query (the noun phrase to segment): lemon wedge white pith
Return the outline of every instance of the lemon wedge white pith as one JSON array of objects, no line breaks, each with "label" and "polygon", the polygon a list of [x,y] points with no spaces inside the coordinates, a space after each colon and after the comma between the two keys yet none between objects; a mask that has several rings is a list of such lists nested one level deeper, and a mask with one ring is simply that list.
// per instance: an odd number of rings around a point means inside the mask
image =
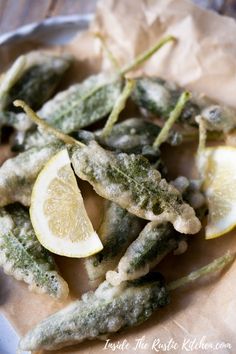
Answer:
[{"label": "lemon wedge white pith", "polygon": [[79,189],[72,169],[70,165],[70,160],[66,149],[56,154],[45,166],[38,176],[34,186],[31,199],[30,216],[37,237],[42,245],[54,253],[70,257],[86,257],[98,252],[103,248],[102,244],[93,227],[85,209],[82,197]]},{"label": "lemon wedge white pith", "polygon": [[206,197],[209,211],[208,220],[206,228],[206,238],[209,239],[218,237],[228,232],[236,226],[236,148],[227,146],[220,146],[212,148],[205,148],[198,160],[199,168],[203,175],[204,180],[203,187]]}]

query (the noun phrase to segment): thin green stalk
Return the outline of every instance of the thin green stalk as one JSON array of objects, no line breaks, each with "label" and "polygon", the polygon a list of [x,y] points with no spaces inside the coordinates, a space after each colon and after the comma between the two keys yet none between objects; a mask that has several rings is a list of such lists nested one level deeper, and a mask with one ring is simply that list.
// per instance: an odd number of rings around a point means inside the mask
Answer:
[{"label": "thin green stalk", "polygon": [[214,261],[203,267],[197,270],[192,272],[186,276],[171,282],[167,285],[168,290],[173,290],[194,281],[199,278],[208,274],[218,271],[222,270],[222,269],[235,260],[236,255],[235,253],[231,253],[228,251],[225,255],[215,259]]},{"label": "thin green stalk", "polygon": [[78,145],[82,147],[86,146],[82,143],[71,137],[70,136],[63,133],[57,129],[48,124],[48,123],[37,115],[23,100],[16,100],[12,103],[17,107],[21,107],[25,112],[30,119],[39,126],[46,130],[47,133],[50,133],[60,140],[64,141],[67,144]]},{"label": "thin green stalk", "polygon": [[100,40],[102,47],[104,51],[107,55],[108,58],[114,67],[118,74],[121,74],[121,69],[119,63],[108,46],[103,36],[99,33],[95,33],[95,37],[96,37]]},{"label": "thin green stalk", "polygon": [[154,149],[155,148],[158,148],[167,138],[170,130],[174,124],[181,114],[187,102],[191,97],[191,94],[188,92],[186,91],[182,93],[175,107],[171,113],[168,119],[164,125],[161,131],[155,140],[153,144]]},{"label": "thin green stalk", "polygon": [[135,80],[127,79],[126,82],[125,86],[122,92],[118,98],[110,115],[109,116],[107,121],[104,127],[102,133],[103,138],[107,138],[111,132],[114,125],[117,121],[120,113],[125,107],[126,102],[131,93],[134,88],[135,84]]},{"label": "thin green stalk", "polygon": [[166,43],[171,42],[176,40],[176,38],[174,36],[170,35],[168,36],[163,38],[151,48],[146,51],[135,58],[133,62],[132,62],[126,66],[120,71],[121,75],[124,75],[134,69],[138,66],[142,64],[147,60],[155,53],[165,45]]},{"label": "thin green stalk", "polygon": [[197,116],[199,117],[196,117],[196,120],[199,125],[199,141],[197,154],[201,154],[204,150],[206,146],[207,133],[206,124],[204,120],[201,116]]}]

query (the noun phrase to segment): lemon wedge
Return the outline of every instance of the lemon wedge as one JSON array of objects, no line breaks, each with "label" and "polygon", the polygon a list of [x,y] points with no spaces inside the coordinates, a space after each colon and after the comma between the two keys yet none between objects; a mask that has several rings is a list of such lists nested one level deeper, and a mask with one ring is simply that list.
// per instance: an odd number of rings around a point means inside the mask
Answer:
[{"label": "lemon wedge", "polygon": [[63,256],[80,258],[89,256],[98,252],[103,248],[102,244],[98,236],[94,230],[91,222],[87,214],[81,194],[77,184],[76,179],[70,164],[70,160],[66,148],[55,155],[44,167],[38,176],[33,188],[31,200],[30,215],[32,224],[39,242],[46,248],[52,252]]},{"label": "lemon wedge", "polygon": [[227,146],[220,146],[212,148],[205,148],[198,157],[197,162],[199,170],[203,178],[203,188],[207,201],[209,212],[205,235],[206,239],[212,239],[223,235],[233,229],[236,225],[236,152],[236,148]]}]

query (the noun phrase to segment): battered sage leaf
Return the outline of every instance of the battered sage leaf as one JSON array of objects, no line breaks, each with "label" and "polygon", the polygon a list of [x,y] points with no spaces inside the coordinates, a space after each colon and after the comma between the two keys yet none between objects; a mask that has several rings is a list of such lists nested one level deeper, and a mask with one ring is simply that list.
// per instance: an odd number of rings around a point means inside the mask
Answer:
[{"label": "battered sage leaf", "polygon": [[183,194],[183,199],[189,203],[195,210],[196,211],[199,209],[205,208],[206,206],[206,200],[204,195],[201,189],[202,185],[202,181],[200,179],[190,180],[183,176],[178,176],[175,180],[170,182]]},{"label": "battered sage leaf", "polygon": [[[166,119],[168,118],[171,112],[175,107],[178,99],[184,90],[173,84],[159,78],[151,77],[146,77],[142,78],[138,78],[136,81],[136,85],[132,97],[134,101],[139,107],[144,109],[150,113]],[[179,121],[184,123],[196,125],[195,120],[195,116],[200,113],[200,109],[199,105],[195,103],[193,99],[186,103],[186,105],[182,113],[179,118]]]},{"label": "battered sage leaf", "polygon": [[167,223],[159,224],[156,222],[149,222],[142,231],[136,240],[134,240],[128,248],[123,256],[120,260],[116,271],[107,271],[106,278],[109,283],[115,286],[126,280],[133,280],[145,275],[153,268],[170,252],[178,248],[179,243],[185,241],[185,236],[175,232],[171,224]]},{"label": "battered sage leaf", "polygon": [[[41,51],[35,51],[24,55],[24,65],[12,74],[8,84],[8,89],[0,99],[0,104],[1,110],[5,110],[16,111],[16,107],[12,106],[15,99],[22,99],[34,109],[38,109],[48,100],[55,90],[62,77],[69,67],[72,61],[72,57],[68,55],[57,56],[48,54]],[[5,77],[7,77],[7,72],[0,85],[3,86]]]},{"label": "battered sage leaf", "polygon": [[[109,77],[103,74],[99,74],[90,77],[81,83],[73,85],[68,89],[57,94],[53,99],[49,101],[38,111],[38,115],[46,120],[51,125],[67,134],[92,124],[103,118],[110,113],[115,103],[121,92],[123,83],[122,79],[116,76],[114,77]],[[48,142],[56,139],[39,128],[34,132],[30,132],[27,136],[25,142],[23,142],[25,149],[37,145],[43,145]]]},{"label": "battered sage leaf", "polygon": [[7,126],[13,127],[16,131],[25,132],[32,126],[32,122],[28,119],[26,115],[21,113],[17,113],[18,109],[13,105],[13,101],[17,98],[22,99],[35,109],[38,109],[52,96],[62,77],[69,67],[72,61],[72,57],[68,55],[55,56],[39,51],[31,52],[18,58],[4,75],[0,83],[0,127]]},{"label": "battered sage leaf", "polygon": [[175,187],[167,183],[165,179],[162,179],[160,173],[152,167],[147,159],[140,155],[120,153],[116,154],[104,149],[94,141],[90,141],[87,146],[50,125],[44,121],[26,104],[22,101],[18,100],[13,103],[18,107],[22,107],[32,120],[36,123],[59,139],[68,144],[68,149],[75,172],[81,179],[88,181],[99,195],[111,201],[113,201],[136,216],[152,221],[167,222],[171,222],[176,230],[182,233],[194,234],[200,230],[201,224],[191,206],[184,202],[180,193]]},{"label": "battered sage leaf", "polygon": [[136,216],[149,220],[163,222],[167,221],[171,222],[176,230],[182,233],[188,233],[192,234],[196,233],[200,230],[201,226],[200,222],[195,215],[194,209],[184,202],[180,193],[176,188],[167,183],[165,179],[162,179],[160,173],[152,167],[147,159],[140,155],[120,153],[116,154],[108,151],[99,146],[95,141],[91,141],[88,145],[81,148],[76,146],[70,146],[69,152],[75,173],[82,179],[88,181],[99,195],[109,200],[113,201]]},{"label": "battered sage leaf", "polygon": [[[184,90],[175,84],[156,77],[144,77],[137,79],[135,88],[132,95],[133,100],[140,108],[146,112],[156,115],[161,118],[166,119],[168,118],[170,113],[174,108],[177,102],[178,98]],[[201,115],[207,124],[207,129],[211,131],[215,131],[227,133],[228,132],[236,127],[236,112],[232,108],[217,104],[210,99],[194,93],[193,92],[192,97],[186,105],[182,113],[179,118],[178,122],[184,124],[192,126],[197,126],[195,119],[196,116]]]},{"label": "battered sage leaf", "polygon": [[[161,130],[159,126],[156,125],[141,118],[131,118],[124,121],[113,126],[113,128],[109,136],[104,138],[101,131],[95,132],[95,139],[103,146],[107,148],[121,152],[140,154],[147,155],[151,155],[156,158],[159,157],[160,153],[158,149],[154,149],[152,146],[155,139]],[[174,138],[171,134],[168,140],[171,144]],[[79,133],[78,136],[79,139]]]},{"label": "battered sage leaf", "polygon": [[[26,117],[24,113],[17,113],[9,111],[0,111],[0,127],[6,126],[11,127],[20,132],[24,132],[32,127],[32,122]],[[0,133],[1,135],[1,131]]]},{"label": "battered sage leaf", "polygon": [[36,237],[30,221],[29,212],[19,204],[13,204],[5,208],[0,208],[0,264],[6,273],[13,276],[18,280],[22,280],[28,284],[30,290],[42,293],[46,293],[58,299],[66,298],[68,294],[68,286],[67,284],[58,273],[56,265],[50,253],[41,246]]},{"label": "battered sage leaf", "polygon": [[[118,285],[123,281],[135,279],[146,274],[160,262],[169,252],[174,251],[174,254],[180,254],[186,251],[187,247],[186,236],[175,232],[171,224],[165,222],[161,224],[154,221],[147,224],[137,238],[130,245],[123,256],[120,260],[116,271],[109,271],[106,276],[106,279],[113,285]],[[196,211],[197,215],[203,217],[205,209],[205,199],[200,190],[200,180],[188,180],[186,177],[180,176],[171,182],[179,191],[183,196],[183,199],[188,202]]]},{"label": "battered sage leaf", "polygon": [[[141,118],[131,118],[115,125],[114,125],[109,137],[104,139],[101,134],[101,130],[93,132],[82,130],[71,134],[74,138],[87,144],[90,140],[95,140],[103,147],[113,151],[138,154],[145,156],[150,162],[155,163],[156,168],[162,173],[164,171],[165,167],[161,159],[160,150],[153,147],[153,143],[161,128],[157,125]],[[167,143],[174,146],[181,143],[181,135],[176,132],[171,131],[167,139]]]},{"label": "battered sage leaf", "polygon": [[47,161],[53,156],[62,148],[63,144],[59,142],[39,147],[33,147],[26,151],[21,153],[16,156],[5,161],[0,168],[0,207],[1,207],[14,202],[20,202],[24,205],[30,205],[30,199],[33,185],[39,173]]},{"label": "battered sage leaf", "polygon": [[[93,132],[85,130],[80,130],[71,134],[74,138],[87,144],[90,140],[95,140],[103,147],[113,151],[120,152],[130,153],[141,154],[149,159],[156,161],[160,158],[160,153],[159,149],[154,149],[152,146],[156,136],[160,132],[160,128],[156,125],[152,123],[146,121],[141,118],[131,118],[115,125],[114,125],[109,137],[103,138],[100,130]],[[171,134],[168,140],[170,144],[176,144],[178,141],[178,136]]]},{"label": "battered sage leaf", "polygon": [[129,245],[138,235],[142,228],[142,220],[124,210],[116,204],[112,202],[107,202],[102,223],[98,231],[99,239],[100,237],[104,249],[95,255],[85,259],[85,266],[90,280],[94,280],[99,278],[103,278],[108,270],[115,269],[126,249]]},{"label": "battered sage leaf", "polygon": [[36,350],[45,349],[52,350],[79,343],[87,339],[96,339],[108,334],[113,333],[126,328],[138,325],[146,320],[159,308],[166,306],[169,302],[169,296],[162,279],[156,275],[156,279],[141,278],[140,280],[132,282],[128,282],[117,287],[113,287],[105,281],[99,286],[95,292],[89,292],[83,295],[82,299],[74,302],[62,310],[48,317],[25,335],[20,341],[19,346],[19,350]]},{"label": "battered sage leaf", "polygon": [[73,303],[62,310],[48,317],[26,334],[21,340],[19,344],[19,350],[34,350],[47,349],[52,350],[79,343],[87,339],[104,338],[104,335],[116,332],[124,328],[135,326],[145,321],[159,308],[168,305],[169,301],[169,296],[168,291],[173,290],[192,282],[201,277],[217,271],[221,270],[235,260],[235,255],[228,252],[223,256],[216,259],[207,265],[179,279],[173,281],[166,285],[163,282],[163,278],[157,278],[158,274],[149,275],[134,281],[128,281],[114,287],[106,281],[101,284],[95,292],[89,292],[83,295],[81,300]]},{"label": "battered sage leaf", "polygon": [[223,105],[211,104],[206,107],[201,111],[200,115],[204,120],[206,122],[206,126],[207,130],[213,131],[217,131],[227,133],[232,130],[236,127],[236,112],[233,108],[227,107]]}]

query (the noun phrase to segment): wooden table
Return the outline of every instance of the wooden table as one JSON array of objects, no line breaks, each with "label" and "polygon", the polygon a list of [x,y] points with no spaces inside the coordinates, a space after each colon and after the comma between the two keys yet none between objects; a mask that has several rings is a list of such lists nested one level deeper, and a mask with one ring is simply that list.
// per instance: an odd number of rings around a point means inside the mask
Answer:
[{"label": "wooden table", "polygon": [[[90,13],[95,11],[97,0],[0,0],[0,34],[13,30],[20,26],[54,16],[62,15],[81,14]],[[236,18],[236,0],[194,0],[194,2],[199,4],[200,6],[212,8],[222,14],[226,14]],[[127,2],[131,0],[123,0]]]},{"label": "wooden table", "polygon": [[83,14],[94,12],[96,7],[97,0],[0,0],[0,34],[9,31],[13,30],[20,26],[30,23],[42,20],[49,17],[62,15]]}]

